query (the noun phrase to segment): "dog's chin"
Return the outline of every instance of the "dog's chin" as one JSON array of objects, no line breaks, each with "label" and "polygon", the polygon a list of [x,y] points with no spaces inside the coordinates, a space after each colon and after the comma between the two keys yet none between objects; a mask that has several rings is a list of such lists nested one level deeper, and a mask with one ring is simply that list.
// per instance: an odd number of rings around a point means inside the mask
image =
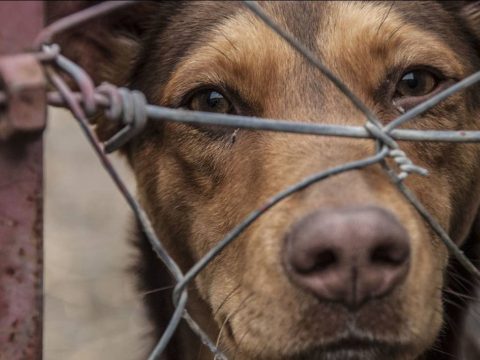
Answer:
[{"label": "dog's chin", "polygon": [[[271,348],[268,354],[265,350],[257,352],[254,356],[242,356],[241,359],[264,359],[257,354],[265,354],[265,359],[288,360],[400,360],[411,360],[416,359],[419,355],[419,345],[406,339],[400,340],[398,337],[390,336],[384,333],[376,336],[369,331],[364,331],[360,329],[352,323],[348,323],[347,329],[331,336],[327,339],[320,337],[313,341],[313,339],[304,339],[308,343],[304,343],[299,339],[294,339],[275,350]],[[261,348],[257,345],[257,351]],[[240,353],[244,352],[240,349]]]},{"label": "dog's chin", "polygon": [[408,355],[408,349],[405,345],[393,343],[380,342],[358,338],[351,337],[332,342],[324,346],[313,348],[293,356],[288,359],[295,360],[382,360],[386,359],[395,360],[399,360],[414,359]]},{"label": "dog's chin", "polygon": [[[271,354],[265,359],[288,360],[383,360],[387,359],[392,360],[412,360],[417,357],[413,355],[411,346],[401,343],[380,341],[353,336],[351,337],[343,337],[339,339],[331,341],[326,344],[319,346],[313,346],[299,352],[291,354],[285,354],[285,349],[281,349],[281,353],[276,355]],[[240,358],[245,359],[260,359],[257,353],[254,357],[245,354]]]}]

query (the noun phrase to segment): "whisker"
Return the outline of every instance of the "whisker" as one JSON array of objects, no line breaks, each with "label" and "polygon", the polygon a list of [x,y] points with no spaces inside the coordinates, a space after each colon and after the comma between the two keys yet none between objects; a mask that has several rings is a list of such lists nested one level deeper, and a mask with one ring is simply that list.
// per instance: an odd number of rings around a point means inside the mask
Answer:
[{"label": "whisker", "polygon": [[174,285],[170,285],[168,286],[162,287],[149,290],[142,292],[138,295],[141,299],[142,298],[152,294],[157,293],[164,291],[169,290],[174,288]]},{"label": "whisker", "polygon": [[[237,356],[239,349],[242,343],[246,336],[247,335],[249,334],[249,330],[248,326],[240,338],[238,342],[237,343],[236,341],[234,354],[232,360],[235,360]],[[252,319],[255,320],[256,318]]]},{"label": "whisker", "polygon": [[458,360],[456,356],[454,354],[447,352],[443,350],[442,350],[436,346],[432,346],[431,350],[434,352],[439,353],[443,355],[445,355],[453,359]]},{"label": "whisker", "polygon": [[480,301],[477,297],[465,294],[459,292],[449,288],[444,288],[443,291],[450,294],[455,296],[461,299],[466,302],[469,301],[474,302],[474,303]]},{"label": "whisker", "polygon": [[243,284],[240,284],[235,287],[226,295],[224,299],[221,303],[217,308],[217,309],[213,311],[212,317],[213,317],[214,319],[217,314],[228,301],[229,300],[230,300],[234,293],[239,290],[242,285]]},{"label": "whisker", "polygon": [[216,347],[220,346],[219,345],[222,333],[225,326],[232,316],[233,316],[237,314],[244,308],[246,303],[253,295],[253,293],[251,293],[244,298],[237,307],[237,308],[228,314],[223,323],[220,329],[217,339],[216,343]]},{"label": "whisker", "polygon": [[443,301],[444,303],[449,304],[461,310],[464,310],[465,308],[466,307],[461,304],[459,304],[453,300],[446,298],[444,298]]}]

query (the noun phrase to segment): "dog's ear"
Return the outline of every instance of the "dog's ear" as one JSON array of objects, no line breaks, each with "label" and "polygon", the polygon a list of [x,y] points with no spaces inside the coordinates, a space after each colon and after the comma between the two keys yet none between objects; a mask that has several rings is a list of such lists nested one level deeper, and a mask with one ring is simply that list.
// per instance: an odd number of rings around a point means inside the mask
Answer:
[{"label": "dog's ear", "polygon": [[470,1],[467,0],[463,1],[448,1],[438,0],[437,2],[446,10],[456,16],[468,30],[480,40],[480,0]]},{"label": "dog's ear", "polygon": [[[84,68],[97,85],[103,81],[108,81],[118,85],[124,85],[127,80],[129,73],[139,51],[141,40],[147,33],[151,24],[158,12],[158,3],[142,1],[135,4],[129,5],[102,16],[95,18],[55,36],[53,41],[59,44],[64,55]],[[46,3],[46,12],[47,24],[92,6],[98,5],[101,1],[52,1]]]},{"label": "dog's ear", "polygon": [[[120,8],[110,13],[88,21],[80,25],[56,35],[52,41],[60,45],[62,54],[82,67],[90,76],[96,85],[106,81],[118,86],[129,86],[132,74],[147,38],[156,33],[156,29],[163,24],[181,8],[181,2],[175,1],[164,1],[160,2],[148,1],[139,1],[133,4]],[[46,3],[46,13],[47,23],[51,23],[64,17],[86,9],[92,6],[99,5],[102,1],[51,1]],[[104,141],[108,139],[119,130],[118,126],[100,116],[92,120],[96,125],[96,131],[100,140]],[[71,86],[76,85],[69,82]]]},{"label": "dog's ear", "polygon": [[467,26],[479,40],[480,38],[480,1],[472,1],[474,2],[469,2],[462,7],[461,14],[464,19],[465,19]]}]

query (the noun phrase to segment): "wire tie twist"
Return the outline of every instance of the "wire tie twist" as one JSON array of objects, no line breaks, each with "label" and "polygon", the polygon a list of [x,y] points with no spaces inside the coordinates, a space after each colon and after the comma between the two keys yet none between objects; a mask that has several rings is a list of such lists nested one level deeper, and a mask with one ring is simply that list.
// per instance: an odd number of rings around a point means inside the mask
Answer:
[{"label": "wire tie twist", "polygon": [[87,116],[91,116],[96,112],[97,108],[95,97],[95,86],[92,79],[84,69],[64,56],[60,54],[60,48],[56,43],[51,45],[43,45],[42,49],[46,54],[50,55],[57,66],[74,80],[82,95],[83,110]]},{"label": "wire tie twist", "polygon": [[104,149],[106,153],[110,153],[120,148],[137,135],[145,128],[147,121],[147,113],[146,109],[147,103],[145,96],[142,92],[135,90],[130,90],[126,88],[118,88],[111,84],[107,83],[103,83],[95,90],[99,93],[105,96],[109,99],[109,106],[105,111],[106,118],[118,122],[124,126],[114,135],[110,139],[106,141]]},{"label": "wire tie twist", "polygon": [[401,171],[397,176],[398,180],[402,181],[411,173],[416,173],[420,175],[424,176],[428,175],[428,170],[413,163],[404,151],[399,148],[398,144],[390,135],[386,133],[386,131],[371,122],[367,121],[365,127],[369,133],[373,136],[378,140],[387,146],[390,150],[389,155],[394,161],[400,169]]},{"label": "wire tie twist", "polygon": [[42,62],[47,62],[56,61],[56,59],[62,50],[58,44],[52,44],[50,45],[45,45],[43,46],[41,51],[37,53],[36,54],[37,59]]}]

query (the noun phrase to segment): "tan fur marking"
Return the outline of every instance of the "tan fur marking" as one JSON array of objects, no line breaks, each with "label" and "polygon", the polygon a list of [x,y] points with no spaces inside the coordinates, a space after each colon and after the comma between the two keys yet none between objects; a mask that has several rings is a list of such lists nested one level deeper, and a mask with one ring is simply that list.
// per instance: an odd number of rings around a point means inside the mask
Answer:
[{"label": "tan fur marking", "polygon": [[275,80],[287,71],[292,61],[293,53],[281,39],[256,18],[249,13],[241,12],[232,19],[229,19],[208,34],[206,44],[197,48],[186,56],[177,66],[163,93],[162,103],[170,103],[188,90],[200,85],[211,84],[227,84],[234,87],[246,101],[253,104],[257,103],[268,94]]},{"label": "tan fur marking", "polygon": [[318,35],[318,46],[322,49],[325,64],[336,73],[358,94],[363,94],[367,99],[369,94],[364,94],[366,89],[372,90],[378,87],[386,76],[386,71],[397,67],[405,69],[417,65],[426,63],[441,70],[448,76],[459,79],[467,76],[467,70],[458,54],[448,47],[437,35],[423,30],[411,23],[406,23],[387,2],[383,5],[366,3],[348,2],[334,2],[329,4],[329,9],[331,16],[328,17],[328,26],[321,29]]}]

